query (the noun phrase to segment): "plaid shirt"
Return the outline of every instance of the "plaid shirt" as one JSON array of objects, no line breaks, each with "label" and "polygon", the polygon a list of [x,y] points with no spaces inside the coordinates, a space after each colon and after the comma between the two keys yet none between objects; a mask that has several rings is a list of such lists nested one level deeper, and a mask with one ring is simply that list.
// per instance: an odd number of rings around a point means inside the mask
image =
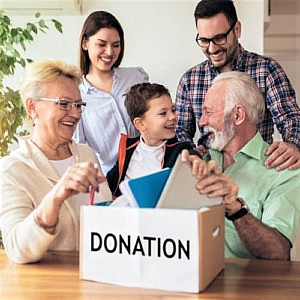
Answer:
[{"label": "plaid shirt", "polygon": [[[270,144],[273,142],[274,122],[281,135],[283,140],[295,145],[300,149],[300,111],[296,101],[296,96],[290,82],[281,66],[275,60],[245,50],[240,46],[239,53],[232,65],[232,70],[244,72],[250,76],[256,83],[262,93],[266,103],[266,110],[264,118],[262,122],[258,124],[258,128],[264,140]],[[196,125],[201,117],[204,97],[213,80],[220,72],[207,60],[187,71],[183,76],[178,86],[175,105],[178,118],[176,132],[178,139],[182,141],[187,140],[192,141],[196,131]],[[203,134],[203,129],[199,126],[200,134],[200,139]]]}]

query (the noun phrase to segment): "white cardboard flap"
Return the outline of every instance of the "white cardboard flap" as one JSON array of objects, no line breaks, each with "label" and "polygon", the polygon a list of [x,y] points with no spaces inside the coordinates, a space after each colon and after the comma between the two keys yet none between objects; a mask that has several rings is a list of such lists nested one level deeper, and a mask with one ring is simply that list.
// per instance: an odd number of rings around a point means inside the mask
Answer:
[{"label": "white cardboard flap", "polygon": [[[199,218],[201,214],[196,210],[150,209],[87,206],[81,206],[80,260],[80,278],[90,280],[133,287],[152,288],[166,290],[192,292],[197,293],[202,289],[199,272],[203,269],[200,265],[199,244]],[[224,257],[224,252],[220,255]]]}]

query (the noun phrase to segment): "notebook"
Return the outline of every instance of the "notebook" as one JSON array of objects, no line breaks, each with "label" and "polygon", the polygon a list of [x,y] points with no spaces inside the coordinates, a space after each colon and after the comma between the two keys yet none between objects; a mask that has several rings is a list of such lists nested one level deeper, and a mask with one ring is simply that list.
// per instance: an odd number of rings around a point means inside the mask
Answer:
[{"label": "notebook", "polygon": [[205,195],[200,194],[196,188],[196,184],[198,183],[198,179],[192,175],[191,170],[191,166],[190,162],[183,162],[180,155],[178,157],[170,175],[161,194],[158,202],[156,208],[167,208],[190,209],[199,209],[203,207],[209,207],[219,205],[223,203],[223,197],[210,198]]},{"label": "notebook", "polygon": [[171,168],[165,168],[157,172],[148,175],[136,178],[121,182],[120,187],[122,194],[130,204],[131,206],[143,208],[155,208],[166,182],[171,172]]}]

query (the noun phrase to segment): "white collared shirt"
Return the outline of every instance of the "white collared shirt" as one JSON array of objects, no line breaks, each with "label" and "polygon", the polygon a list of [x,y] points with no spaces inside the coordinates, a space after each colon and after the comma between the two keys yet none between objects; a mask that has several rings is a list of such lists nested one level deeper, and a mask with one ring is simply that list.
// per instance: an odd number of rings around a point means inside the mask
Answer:
[{"label": "white collared shirt", "polygon": [[118,68],[114,69],[112,94],[104,92],[92,86],[83,77],[83,82],[80,86],[81,96],[83,101],[87,102],[86,108],[82,115],[81,119],[74,134],[75,141],[82,143],[86,143],[93,148],[96,153],[104,175],[113,167],[117,160],[119,142],[121,133],[134,137],[139,134],[134,127],[127,113],[124,103],[125,98],[124,95],[132,85],[148,81],[148,75],[143,69],[139,68]]},{"label": "white collared shirt", "polygon": [[166,141],[158,146],[153,147],[146,145],[141,137],[140,142],[137,146],[131,157],[125,177],[125,181],[126,180],[143,176],[159,171],[161,168],[164,152],[164,145]]}]

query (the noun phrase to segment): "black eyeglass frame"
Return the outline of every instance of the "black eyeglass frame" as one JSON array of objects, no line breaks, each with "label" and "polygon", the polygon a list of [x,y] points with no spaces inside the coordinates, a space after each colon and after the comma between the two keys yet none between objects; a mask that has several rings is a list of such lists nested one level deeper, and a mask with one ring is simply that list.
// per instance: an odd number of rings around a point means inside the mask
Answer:
[{"label": "black eyeglass frame", "polygon": [[[227,32],[223,33],[217,35],[212,38],[203,38],[199,37],[199,33],[197,33],[195,41],[200,47],[205,48],[209,47],[210,43],[211,42],[212,42],[216,45],[219,46],[223,45],[227,43],[227,37],[229,34],[234,28],[237,22],[237,20],[228,30]],[[205,40],[205,44],[201,45],[200,42],[201,38],[203,40]],[[221,41],[223,42],[217,42],[218,38],[219,40],[223,39],[225,39]]]}]

